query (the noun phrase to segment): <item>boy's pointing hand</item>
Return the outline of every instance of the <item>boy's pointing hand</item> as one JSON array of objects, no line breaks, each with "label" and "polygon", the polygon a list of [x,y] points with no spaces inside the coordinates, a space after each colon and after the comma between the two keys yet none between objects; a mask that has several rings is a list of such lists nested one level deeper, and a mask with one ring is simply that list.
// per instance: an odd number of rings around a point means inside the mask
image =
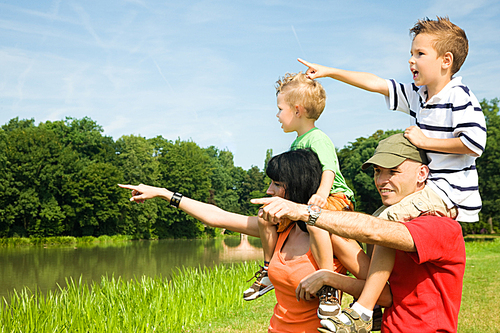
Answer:
[{"label": "boy's pointing hand", "polygon": [[305,74],[310,79],[315,79],[323,77],[326,77],[328,74],[328,70],[327,72],[328,67],[308,62],[300,58],[296,59],[301,63],[308,67],[308,68]]}]

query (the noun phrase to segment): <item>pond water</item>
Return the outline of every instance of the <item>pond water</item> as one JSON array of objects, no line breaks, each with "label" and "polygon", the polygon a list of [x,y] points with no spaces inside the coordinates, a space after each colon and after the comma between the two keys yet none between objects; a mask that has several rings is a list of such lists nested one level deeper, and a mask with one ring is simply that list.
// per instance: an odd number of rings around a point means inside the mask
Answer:
[{"label": "pond water", "polygon": [[240,238],[181,240],[111,242],[75,247],[51,246],[47,247],[37,246],[0,248],[0,299],[9,295],[14,289],[20,290],[26,287],[33,291],[37,289],[44,293],[50,290],[58,290],[58,284],[62,287],[66,286],[66,279],[71,277],[76,281],[81,277],[84,282],[100,281],[102,276],[113,277],[128,280],[140,277],[144,275],[150,277],[168,277],[179,268],[186,267],[212,266],[224,263],[259,260],[263,259],[260,239],[244,236]]}]

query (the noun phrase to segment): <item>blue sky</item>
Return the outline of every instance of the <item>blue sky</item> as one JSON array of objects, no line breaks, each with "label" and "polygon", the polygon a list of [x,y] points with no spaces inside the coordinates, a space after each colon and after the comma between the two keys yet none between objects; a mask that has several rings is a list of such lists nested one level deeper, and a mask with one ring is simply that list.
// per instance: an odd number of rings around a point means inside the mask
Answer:
[{"label": "blue sky", "polygon": [[[408,63],[410,43],[409,30],[420,17],[447,16],[466,31],[470,45],[469,55],[459,74],[480,100],[500,97],[500,2],[496,0],[374,1],[258,1],[158,1],[136,0],[84,1],[74,0],[34,1],[0,1],[0,125],[15,117],[40,121],[90,117],[104,128],[104,133],[116,139],[123,135],[135,134],[150,138],[159,135],[169,139],[192,140],[204,148],[211,145],[234,152],[235,165],[248,169],[252,164],[262,168],[267,148],[272,148],[275,154],[287,150],[296,135],[283,133],[276,117],[275,81],[287,72],[298,72],[306,68],[295,60],[300,57],[312,62],[352,70],[371,72],[385,78],[394,78],[403,82],[412,81]],[[362,136],[368,136],[380,129],[403,129],[410,123],[404,114],[387,111],[383,96],[362,91],[330,79],[320,79],[328,94],[327,107],[316,125],[328,134],[338,148]]]}]

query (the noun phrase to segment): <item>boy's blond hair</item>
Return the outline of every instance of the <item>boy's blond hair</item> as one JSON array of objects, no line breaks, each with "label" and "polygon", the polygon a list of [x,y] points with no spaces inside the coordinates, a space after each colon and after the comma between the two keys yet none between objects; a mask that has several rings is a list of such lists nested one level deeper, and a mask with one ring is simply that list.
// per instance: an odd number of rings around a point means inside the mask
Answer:
[{"label": "boy's blond hair", "polygon": [[413,39],[419,34],[428,34],[435,37],[433,48],[437,51],[439,57],[450,51],[453,55],[453,61],[451,69],[451,74],[453,75],[459,71],[467,56],[468,52],[468,41],[464,30],[451,22],[448,17],[441,17],[437,16],[437,20],[432,20],[428,18],[419,20],[411,30],[410,28],[410,34],[413,35]]},{"label": "boy's blond hair", "polygon": [[298,73],[287,73],[276,82],[276,95],[283,93],[285,97],[285,101],[291,106],[299,105],[303,106],[307,113],[306,117],[308,118],[317,120],[325,108],[326,100],[326,92],[320,83],[314,80],[308,79],[304,73],[300,72]]}]

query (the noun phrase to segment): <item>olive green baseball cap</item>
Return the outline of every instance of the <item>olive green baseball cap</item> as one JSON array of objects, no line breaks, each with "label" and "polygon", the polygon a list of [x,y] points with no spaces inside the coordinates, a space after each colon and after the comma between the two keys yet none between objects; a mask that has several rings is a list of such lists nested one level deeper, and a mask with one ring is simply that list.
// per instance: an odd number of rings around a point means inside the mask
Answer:
[{"label": "olive green baseball cap", "polygon": [[410,159],[424,164],[428,164],[428,160],[424,150],[418,148],[412,144],[409,140],[404,137],[403,133],[398,133],[380,141],[373,156],[362,165],[363,171],[372,165],[377,165],[381,167],[390,169],[398,166],[407,159]]}]

